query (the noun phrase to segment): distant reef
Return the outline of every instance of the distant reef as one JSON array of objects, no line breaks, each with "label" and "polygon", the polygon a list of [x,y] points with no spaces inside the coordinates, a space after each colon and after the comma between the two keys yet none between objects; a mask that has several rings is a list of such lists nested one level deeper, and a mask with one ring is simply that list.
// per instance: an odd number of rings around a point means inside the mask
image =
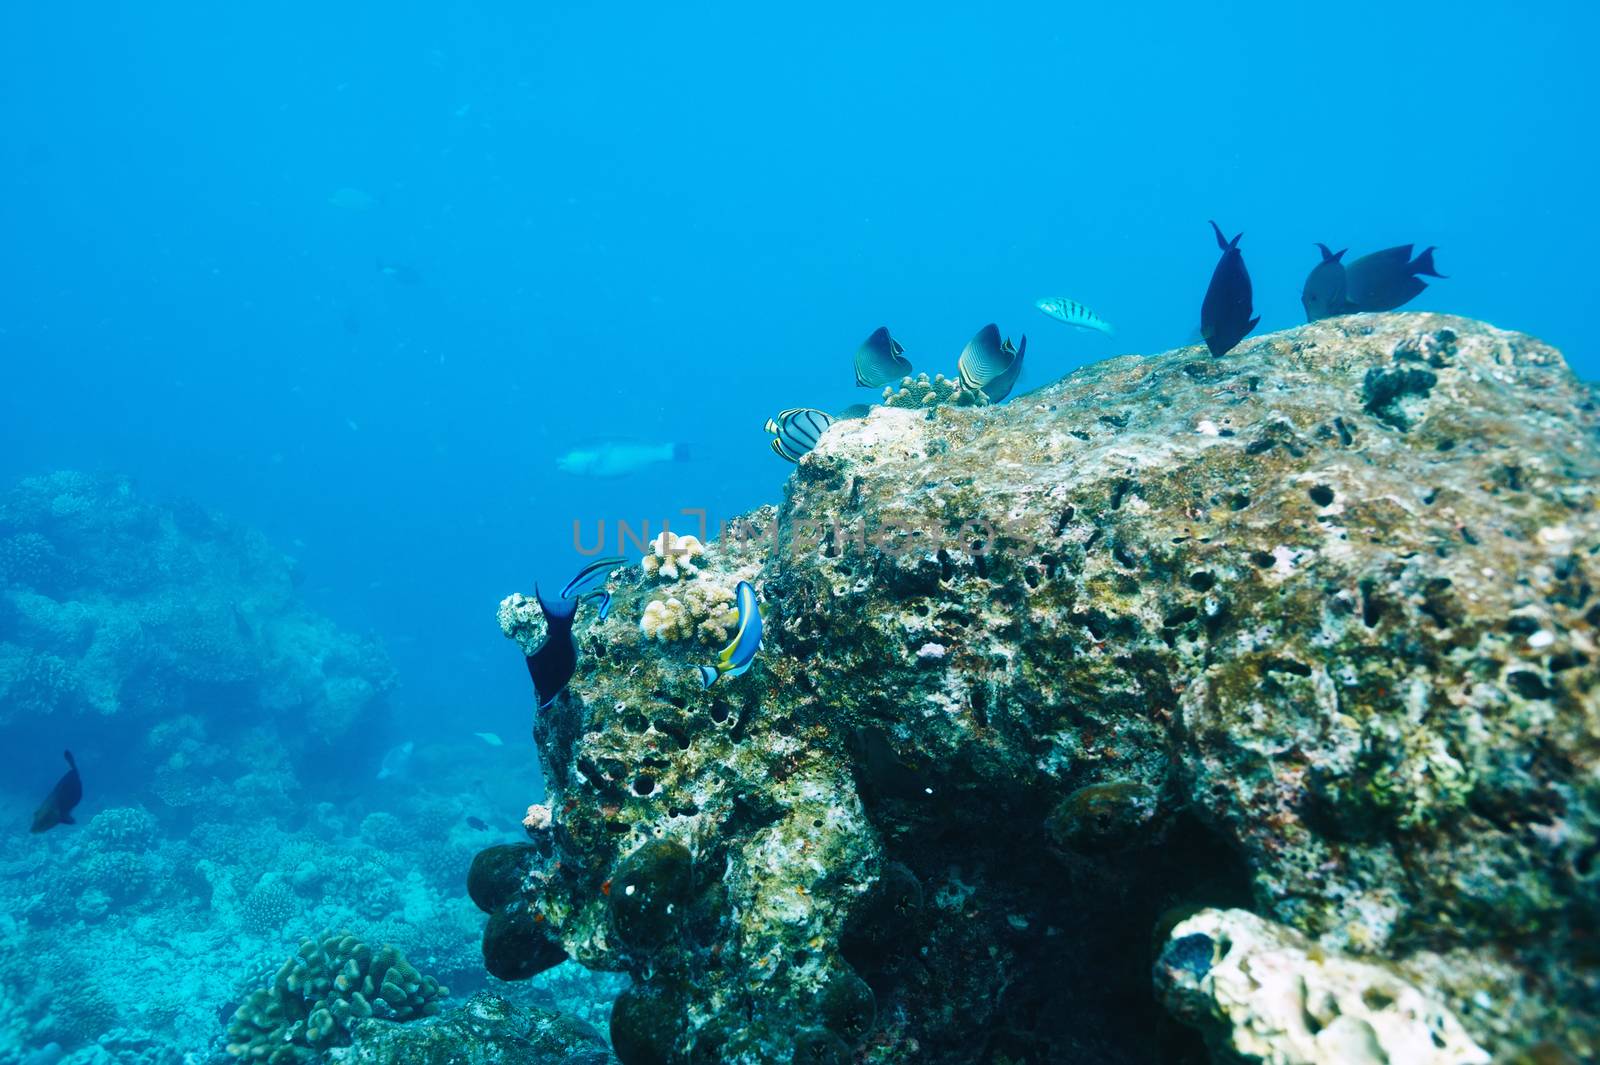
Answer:
[{"label": "distant reef", "polygon": [[[634,976],[611,1015],[614,1049],[623,1064],[825,1062],[1551,1062],[1600,1060],[1600,421],[1595,394],[1542,342],[1456,317],[1401,314],[1340,317],[1248,341],[1220,360],[1198,347],[1104,361],[1000,407],[877,410],[833,427],[797,467],[783,500],[669,565],[618,571],[608,619],[580,612],[578,676],[535,724],[549,798],[528,812],[529,843],[485,851],[473,867],[472,896],[489,915],[482,949],[491,972],[522,977],[567,958]],[[767,640],[751,671],[702,690],[695,672],[727,635],[733,585],[743,578],[758,586]],[[514,596],[500,610],[507,634],[530,643],[528,604]]]},{"label": "distant reef", "polygon": [[396,679],[381,645],[345,631],[303,607],[295,596],[294,563],[257,533],[188,503],[161,504],[142,497],[127,478],[60,472],[24,480],[0,497],[0,740],[48,731],[67,746],[108,749],[147,739],[152,728],[191,714],[214,733],[270,725],[290,747],[324,748],[371,724]]}]

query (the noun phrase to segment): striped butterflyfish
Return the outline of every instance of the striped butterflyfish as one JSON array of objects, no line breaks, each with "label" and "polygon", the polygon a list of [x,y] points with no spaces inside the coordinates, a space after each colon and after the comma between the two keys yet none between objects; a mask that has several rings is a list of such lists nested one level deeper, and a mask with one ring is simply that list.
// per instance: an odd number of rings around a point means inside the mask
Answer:
[{"label": "striped butterflyfish", "polygon": [[721,676],[737,677],[748,670],[761,646],[763,634],[763,623],[753,586],[747,581],[741,581],[736,588],[737,625],[731,642],[717,654],[713,664],[697,666],[702,686],[709,689]]},{"label": "striped butterflyfish", "polygon": [[598,559],[585,566],[563,589],[561,594],[563,599],[577,599],[584,602],[595,601],[599,602],[598,617],[602,621],[607,618],[611,602],[611,595],[603,586],[612,572],[628,562],[624,557],[612,556]]},{"label": "striped butterflyfish", "polygon": [[771,449],[778,455],[788,461],[796,463],[815,447],[822,434],[835,421],[832,416],[823,411],[812,408],[792,408],[780,412],[775,418],[769,418],[763,428],[775,438],[771,441]]},{"label": "striped butterflyfish", "polygon": [[1082,330],[1096,331],[1110,336],[1114,331],[1112,325],[1095,312],[1078,302],[1064,297],[1047,297],[1037,300],[1035,306],[1044,314],[1058,321]]},{"label": "striped butterflyfish", "polygon": [[901,380],[912,373],[912,363],[903,356],[903,347],[891,336],[887,327],[879,327],[857,349],[854,363],[857,386],[877,388],[888,383]]}]

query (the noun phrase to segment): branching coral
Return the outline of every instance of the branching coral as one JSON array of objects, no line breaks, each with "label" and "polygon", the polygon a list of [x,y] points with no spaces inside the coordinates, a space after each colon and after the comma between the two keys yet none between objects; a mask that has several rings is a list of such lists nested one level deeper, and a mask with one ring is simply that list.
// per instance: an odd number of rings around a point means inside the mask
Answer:
[{"label": "branching coral", "polygon": [[664,529],[651,543],[651,551],[641,560],[641,566],[646,576],[663,580],[675,581],[698,574],[699,569],[694,560],[705,554],[705,547],[698,538],[692,535],[680,536]]},{"label": "branching coral", "polygon": [[227,1050],[232,1056],[270,1065],[311,1065],[328,1049],[350,1045],[348,1023],[367,1016],[402,1021],[437,1013],[439,1000],[449,995],[433,978],[419,974],[400,952],[387,945],[375,951],[347,933],[303,942],[296,955],[281,966],[269,987],[258,989],[240,1006],[229,1025]]},{"label": "branching coral", "polygon": [[922,373],[913,378],[909,376],[903,379],[898,390],[893,386],[886,386],[883,393],[883,404],[889,407],[923,409],[946,405],[965,406],[980,405],[987,401],[976,394],[964,388],[959,378],[947,378],[941,373],[930,378],[928,374]]}]

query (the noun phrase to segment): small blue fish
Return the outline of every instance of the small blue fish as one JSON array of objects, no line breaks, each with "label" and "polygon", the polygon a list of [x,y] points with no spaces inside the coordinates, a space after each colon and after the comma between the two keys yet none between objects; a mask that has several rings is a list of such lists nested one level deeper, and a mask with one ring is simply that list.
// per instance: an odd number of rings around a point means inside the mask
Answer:
[{"label": "small blue fish", "polygon": [[624,557],[612,556],[598,559],[584,567],[562,590],[562,599],[576,599],[582,602],[599,601],[598,618],[603,621],[608,617],[612,595],[602,587],[613,571],[627,563]]},{"label": "small blue fish", "polygon": [[536,585],[535,596],[546,619],[547,630],[545,640],[534,653],[526,657],[527,669],[535,687],[538,709],[547,709],[570,681],[576,670],[577,656],[577,643],[572,631],[578,601],[560,598],[553,601],[544,598]]},{"label": "small blue fish", "polygon": [[761,645],[763,634],[763,624],[754,588],[749,582],[741,581],[735,590],[738,613],[737,627],[732,642],[718,653],[714,664],[697,667],[703,687],[708,689],[724,674],[733,677],[739,676],[749,669]]}]

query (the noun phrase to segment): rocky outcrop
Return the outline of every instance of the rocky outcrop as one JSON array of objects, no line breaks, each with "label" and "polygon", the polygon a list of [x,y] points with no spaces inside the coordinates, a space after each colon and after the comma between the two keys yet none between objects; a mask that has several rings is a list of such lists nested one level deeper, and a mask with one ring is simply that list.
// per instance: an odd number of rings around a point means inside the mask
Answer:
[{"label": "rocky outcrop", "polygon": [[1173,929],[1206,907],[1250,909],[1304,951],[1408,968],[1407,987],[1459,1020],[1462,1043],[1502,1056],[1542,1040],[1580,1060],[1595,1055],[1596,933],[1600,920],[1600,517],[1597,401],[1550,348],[1524,336],[1441,315],[1343,316],[1248,342],[1219,360],[1199,348],[1109,360],[999,407],[893,410],[836,424],[797,468],[784,502],[717,538],[695,562],[701,583],[756,575],[768,640],[752,671],[701,692],[692,668],[708,651],[697,641],[646,640],[638,626],[659,580],[637,569],[615,576],[609,620],[580,615],[581,672],[536,725],[551,809],[486,901],[486,956],[547,964],[565,955],[636,977],[613,1011],[613,1042],[623,1063],[706,1061],[1206,1061],[1202,1035],[1169,1019],[1151,988],[1151,968]]}]

